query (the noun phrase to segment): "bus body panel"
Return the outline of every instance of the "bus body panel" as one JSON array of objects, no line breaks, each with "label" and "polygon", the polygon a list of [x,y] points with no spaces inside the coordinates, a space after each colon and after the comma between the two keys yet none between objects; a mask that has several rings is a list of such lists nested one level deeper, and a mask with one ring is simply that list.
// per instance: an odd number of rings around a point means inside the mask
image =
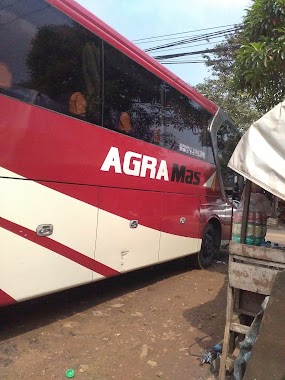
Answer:
[{"label": "bus body panel", "polygon": [[[121,272],[128,271],[137,268],[158,263],[158,258],[160,238],[161,212],[161,205],[163,197],[161,193],[147,191],[100,187],[99,204],[100,209],[98,217],[98,226],[95,259]],[[120,210],[117,214],[104,211],[109,208],[111,202],[115,210]],[[148,220],[151,220],[151,227],[148,226]],[[124,213],[124,217],[118,216]]]},{"label": "bus body panel", "polygon": [[221,225],[221,239],[224,245],[228,243],[231,237],[232,216],[233,210],[232,205],[224,201],[220,198],[212,197],[201,197],[200,216],[201,216],[200,221],[200,234],[202,234],[206,226],[211,218],[217,219]]},{"label": "bus body panel", "polygon": [[[48,93],[41,93],[28,75],[28,66],[23,69],[31,55],[36,36],[46,28],[44,13],[52,8],[44,7],[23,15],[20,26],[27,33],[21,45],[18,30],[11,46],[4,40],[7,51],[4,58],[20,54],[19,62],[15,59],[11,62],[17,78],[11,89],[0,88],[0,237],[2,244],[0,278],[0,306],[98,280],[124,272],[195,253],[200,250],[203,234],[208,223],[214,222],[221,226],[222,241],[230,238],[231,206],[227,203],[218,162],[217,149],[209,139],[211,129],[214,143],[219,126],[227,119],[215,104],[208,100],[130,42],[72,0],[47,0],[50,4],[65,13],[70,19],[61,14],[55,24],[46,26],[71,35],[76,29],[75,21],[101,38],[102,60],[112,60],[105,51],[123,53],[137,64],[134,68],[130,60],[128,68],[138,69],[138,65],[152,72],[157,88],[144,88],[146,94],[156,93],[145,98],[142,90],[142,100],[130,97],[130,101],[151,113],[159,109],[159,124],[163,132],[168,128],[173,132],[173,144],[120,133],[103,121],[106,112],[103,93],[113,83],[117,83],[110,64],[107,82],[98,88],[102,115],[101,123],[64,111],[59,99],[64,98],[65,106],[72,102],[65,93],[57,93],[54,98]],[[53,229],[51,236],[39,236],[36,229],[42,225],[50,225]],[[3,10],[4,19],[10,20],[5,25],[11,25],[11,11],[18,3],[14,2]],[[122,83],[131,87],[119,89],[116,94],[123,99],[133,86],[127,81]],[[32,93],[34,98],[43,96],[45,103],[34,103],[29,97]],[[207,150],[205,156],[200,156],[199,145]],[[184,134],[176,136],[175,131],[185,128]],[[39,1],[30,3],[38,8],[44,3]],[[99,50],[94,48],[92,57],[95,61]],[[82,52],[89,52],[87,41]],[[183,141],[187,133],[193,140]],[[25,2],[19,2],[19,8],[27,6]],[[114,112],[127,110],[114,107]],[[191,112],[190,117],[184,114],[189,108]],[[6,39],[5,26],[1,33]],[[5,73],[5,63],[0,72]],[[98,84],[91,81],[87,86]],[[144,121],[142,126],[151,127]],[[128,61],[121,57],[123,63]]]},{"label": "bus body panel", "polygon": [[[37,244],[4,228],[0,227],[0,236],[2,244],[6,247],[5,252],[1,253],[1,286],[11,297],[17,301],[23,301],[40,295],[44,295],[56,291],[79,285],[88,283],[92,281],[92,271],[77,263],[58,254],[52,249],[48,249]],[[101,277],[96,274],[98,279]],[[13,278],[10,277],[13,273]]]},{"label": "bus body panel", "polygon": [[[1,184],[1,198],[6,206],[1,211],[1,217],[13,222],[18,227],[18,233],[6,231],[2,226],[3,240],[17,256],[13,259],[9,251],[3,267],[3,287],[12,298],[19,301],[95,280],[107,276],[194,253],[198,251],[201,245],[199,216],[200,194],[204,193],[206,199],[211,192],[213,198],[219,199],[218,183],[214,189],[200,186],[196,186],[171,180],[171,169],[175,159],[177,165],[189,165],[189,161],[198,165],[192,167],[201,173],[201,185],[210,176],[215,168],[211,165],[158,147],[154,150],[151,145],[101,128],[92,126],[88,123],[1,96],[0,109],[2,114],[1,135],[6,137],[0,141],[1,155]],[[103,162],[112,143],[117,145],[121,154],[120,161],[122,169],[124,153],[130,149],[167,160],[169,171],[169,181],[137,176],[128,176],[123,173],[116,173],[112,170],[100,177],[100,166]],[[55,252],[48,248],[29,240],[20,232],[22,228],[34,234],[37,226],[47,222],[54,226],[54,234],[50,237],[38,238],[42,241],[55,241],[113,270],[96,272],[86,268],[84,262],[71,256],[61,256],[62,252]],[[8,284],[10,273],[15,260],[19,265],[14,267],[19,279],[11,288]],[[33,261],[32,272],[22,266],[20,258],[27,250],[29,255],[25,261],[27,267]],[[85,150],[76,149],[79,140],[76,130],[80,129]],[[49,267],[58,266],[56,271],[44,271],[45,276],[40,275],[42,268]],[[129,225],[131,220],[138,220],[138,227],[132,230]],[[65,139],[66,133],[66,124],[69,128],[69,136]],[[169,185],[169,193],[164,193],[165,185]],[[173,192],[174,186],[179,188],[181,193]],[[98,166],[98,158],[102,150],[101,161]],[[198,195],[188,195],[187,193],[196,191]],[[13,172],[5,168],[12,168],[18,172]],[[207,209],[205,214],[210,215],[211,210]],[[21,121],[17,120],[17,115],[21,115]],[[185,218],[185,223],[181,223],[181,218]],[[108,134],[109,138],[104,138],[104,134]],[[50,133],[45,133],[48,127]],[[117,137],[112,142],[112,136]],[[60,277],[60,281],[53,281]]]},{"label": "bus body panel", "polygon": [[199,251],[201,243],[200,234],[200,214],[199,210],[200,206],[200,197],[195,195],[173,194],[168,193],[163,195],[162,215],[161,226],[162,231],[168,231],[168,233],[163,232],[161,238],[159,257],[160,261],[165,261],[174,258],[185,256]]},{"label": "bus body panel", "polygon": [[[100,127],[96,127],[86,122],[14,100],[0,95],[1,126],[0,157],[1,166],[15,173],[16,177],[23,177],[40,182],[45,182],[45,186],[52,188],[62,183],[94,186],[103,185],[109,187],[120,188],[139,189],[147,191],[163,191],[173,193],[212,196],[220,197],[220,187],[218,181],[214,185],[206,183],[216,171],[216,167],[204,161],[174,152]],[[62,191],[83,201],[98,207],[98,199],[90,192],[79,191],[77,195],[73,193],[73,186],[63,186]],[[108,162],[107,170],[103,172],[102,167],[112,146],[116,152]],[[123,207],[116,212],[116,205],[110,204],[107,211],[119,213],[123,218],[126,211]],[[162,161],[167,165],[167,175],[161,175],[159,171]],[[147,168],[148,157],[155,159],[156,163],[151,170]],[[193,176],[188,181],[186,176]],[[153,221],[149,220],[150,226]]]}]

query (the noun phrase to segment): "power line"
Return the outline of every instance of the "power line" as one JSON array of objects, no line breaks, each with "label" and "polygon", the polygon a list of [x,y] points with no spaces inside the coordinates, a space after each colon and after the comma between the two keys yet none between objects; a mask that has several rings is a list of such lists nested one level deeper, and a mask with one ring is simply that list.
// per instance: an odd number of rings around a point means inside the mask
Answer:
[{"label": "power line", "polygon": [[228,24],[230,25],[225,25],[208,28],[199,29],[182,32],[176,33],[174,33],[149,37],[133,40],[134,43],[136,43],[140,41],[144,41],[158,38],[171,36],[184,34],[197,32],[206,30],[210,30],[232,26],[239,26],[242,24]]},{"label": "power line", "polygon": [[225,52],[229,50],[234,50],[240,48],[240,45],[232,45],[229,47],[225,47],[209,49],[202,50],[196,51],[188,52],[173,54],[169,54],[157,56],[153,56],[154,59],[160,60],[172,58],[187,56],[192,55],[196,55],[213,53],[218,52]]},{"label": "power line", "polygon": [[[199,44],[190,45],[192,46],[190,47],[195,47],[207,45],[212,44],[219,44],[225,42],[224,38],[223,40],[216,41],[212,42],[211,41]],[[170,49],[166,49],[163,51],[170,51],[175,50],[186,49],[184,48],[189,46],[181,46],[183,47],[178,47],[174,48],[176,47]]]},{"label": "power line", "polygon": [[[202,60],[203,59],[199,60],[191,60],[183,61],[185,60],[179,61],[161,61],[160,63],[164,65],[181,64],[187,64],[198,63],[202,63],[204,64],[208,62],[207,60]],[[231,62],[233,62],[230,60],[222,59],[220,60],[214,60],[210,62],[212,63]]]},{"label": "power line", "polygon": [[179,41],[153,47],[144,50],[148,52],[151,51],[164,49],[166,48],[175,46],[182,45],[203,40],[211,39],[219,37],[224,36],[237,30],[239,29],[225,29],[227,30],[222,30],[217,32],[202,34],[193,37],[188,39],[184,39]]},{"label": "power line", "polygon": [[147,44],[149,44],[162,41],[166,41],[177,40],[181,39],[181,36],[179,37],[166,38],[153,41],[148,41],[139,43],[135,43],[136,45],[140,45],[144,43]]},{"label": "power line", "polygon": [[146,49],[144,50],[147,52],[163,49],[170,47],[174,47],[180,45],[184,45],[192,42],[196,42],[202,40],[214,38],[216,36],[225,36],[230,33],[232,33],[240,29],[240,27],[236,27],[234,28],[226,29],[215,32],[197,35],[190,38],[181,40],[176,42],[172,42],[167,44],[157,46]]}]

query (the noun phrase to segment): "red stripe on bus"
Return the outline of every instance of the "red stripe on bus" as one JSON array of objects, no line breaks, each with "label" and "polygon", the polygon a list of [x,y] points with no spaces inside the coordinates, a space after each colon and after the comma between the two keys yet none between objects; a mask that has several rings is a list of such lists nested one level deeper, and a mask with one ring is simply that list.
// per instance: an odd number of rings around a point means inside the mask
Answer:
[{"label": "red stripe on bus", "polygon": [[7,305],[16,303],[17,301],[5,292],[4,291],[0,289],[0,305]]},{"label": "red stripe on bus", "polygon": [[0,217],[0,227],[1,227],[9,231],[50,250],[57,253],[62,256],[70,260],[75,262],[80,265],[106,277],[113,276],[121,273],[109,267],[66,246],[47,237],[40,237],[33,231],[22,226],[12,222]]}]

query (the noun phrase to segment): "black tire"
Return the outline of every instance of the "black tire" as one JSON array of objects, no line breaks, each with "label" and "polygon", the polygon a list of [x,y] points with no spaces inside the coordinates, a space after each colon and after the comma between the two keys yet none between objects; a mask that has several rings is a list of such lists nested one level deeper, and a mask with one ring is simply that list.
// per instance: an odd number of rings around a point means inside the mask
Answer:
[{"label": "black tire", "polygon": [[192,262],[195,267],[199,269],[203,269],[207,268],[212,265],[214,261],[218,256],[220,248],[221,239],[220,232],[217,228],[214,228],[213,224],[210,223],[206,226],[202,240],[201,249],[199,253],[193,257],[193,261]]}]

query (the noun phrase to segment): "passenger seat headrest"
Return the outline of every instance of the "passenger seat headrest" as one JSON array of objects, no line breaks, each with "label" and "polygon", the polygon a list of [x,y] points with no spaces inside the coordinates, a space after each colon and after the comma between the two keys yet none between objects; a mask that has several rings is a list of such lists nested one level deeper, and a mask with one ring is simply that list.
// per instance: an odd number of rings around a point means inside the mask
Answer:
[{"label": "passenger seat headrest", "polygon": [[10,88],[12,85],[12,75],[8,68],[4,63],[0,62],[0,87],[5,88]]}]

